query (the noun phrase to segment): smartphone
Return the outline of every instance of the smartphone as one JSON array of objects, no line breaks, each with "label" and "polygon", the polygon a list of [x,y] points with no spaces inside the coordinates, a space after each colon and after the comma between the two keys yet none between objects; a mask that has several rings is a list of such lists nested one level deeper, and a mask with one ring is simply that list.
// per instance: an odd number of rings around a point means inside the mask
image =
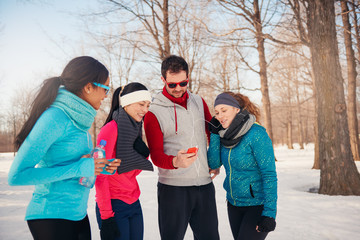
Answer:
[{"label": "smartphone", "polygon": [[[107,163],[104,168],[103,166],[103,172],[102,170],[101,174],[109,175],[113,175],[116,171],[115,169],[113,172],[114,173],[111,173],[105,170],[108,165]],[[108,161],[109,163],[115,160],[115,158],[111,159],[108,159]]]},{"label": "smartphone", "polygon": [[195,153],[195,155],[198,151],[198,148],[196,147],[191,147],[193,148],[189,148],[187,151],[187,153]]}]

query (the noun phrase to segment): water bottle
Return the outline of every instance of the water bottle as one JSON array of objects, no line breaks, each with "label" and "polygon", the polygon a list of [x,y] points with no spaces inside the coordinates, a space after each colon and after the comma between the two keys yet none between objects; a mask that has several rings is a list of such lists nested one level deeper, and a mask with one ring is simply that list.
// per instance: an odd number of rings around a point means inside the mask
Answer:
[{"label": "water bottle", "polygon": [[[97,146],[92,150],[91,155],[94,158],[105,158],[106,156],[105,150],[104,147],[105,147],[107,142],[105,140],[101,140],[98,146]],[[88,177],[81,177],[79,181],[80,184],[86,187],[91,188],[94,186],[96,178],[95,174],[94,176]]]}]

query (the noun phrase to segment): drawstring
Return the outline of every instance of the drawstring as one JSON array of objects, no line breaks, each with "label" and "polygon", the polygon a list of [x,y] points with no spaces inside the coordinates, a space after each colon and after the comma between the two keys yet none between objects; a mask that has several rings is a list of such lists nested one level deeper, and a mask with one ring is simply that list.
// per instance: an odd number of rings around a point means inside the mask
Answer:
[{"label": "drawstring", "polygon": [[175,118],[175,132],[177,136],[177,119],[176,106],[174,102],[174,106]]}]

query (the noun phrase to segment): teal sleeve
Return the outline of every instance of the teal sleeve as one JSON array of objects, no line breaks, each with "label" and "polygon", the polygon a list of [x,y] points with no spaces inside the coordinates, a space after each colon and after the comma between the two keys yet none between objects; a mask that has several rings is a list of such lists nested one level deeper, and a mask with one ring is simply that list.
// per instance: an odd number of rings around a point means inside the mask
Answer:
[{"label": "teal sleeve", "polygon": [[[37,166],[40,161],[44,159],[50,147],[59,139],[63,138],[67,126],[70,122],[60,118],[60,120],[58,115],[45,112],[38,120],[21,146],[12,164],[8,176],[8,181],[9,185],[32,185],[49,183],[75,177],[90,176],[94,175],[94,160],[91,158],[82,158],[63,165],[60,164],[55,166]],[[57,153],[61,155],[61,152]]]},{"label": "teal sleeve", "polygon": [[210,138],[210,142],[207,154],[208,162],[210,170],[211,169],[216,169],[220,167],[221,167],[222,163],[221,162],[220,155],[221,151],[220,147],[221,143],[220,142],[220,136],[217,134],[215,134],[211,133]]},{"label": "teal sleeve", "polygon": [[266,132],[264,128],[254,130],[253,140],[251,146],[258,166],[261,173],[263,186],[264,196],[264,209],[261,215],[276,218],[277,192],[277,176],[276,172],[274,152],[271,140]]}]

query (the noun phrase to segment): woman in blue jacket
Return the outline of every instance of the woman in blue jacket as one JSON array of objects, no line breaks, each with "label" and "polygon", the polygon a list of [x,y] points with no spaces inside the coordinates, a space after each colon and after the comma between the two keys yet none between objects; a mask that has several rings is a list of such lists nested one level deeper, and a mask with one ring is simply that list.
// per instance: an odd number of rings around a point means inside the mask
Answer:
[{"label": "woman in blue jacket", "polygon": [[[35,189],[31,200],[27,208],[25,219],[34,238],[41,240],[66,239],[83,240],[91,239],[90,227],[87,215],[87,204],[90,189],[79,184],[79,178],[84,177],[90,177],[99,174],[108,162],[106,159],[93,159],[89,154],[93,148],[90,134],[88,133],[98,109],[109,90],[108,70],[96,59],[86,56],[82,56],[71,60],[64,69],[61,76],[45,80],[33,103],[29,118],[25,123],[14,141],[18,152],[11,167],[8,177],[9,185],[35,185]],[[115,160],[106,170],[112,173],[119,165],[120,160]]]},{"label": "woman in blue jacket", "polygon": [[260,116],[259,108],[254,105],[247,97],[238,93],[226,92],[217,96],[214,104],[215,112],[215,116],[212,120],[210,126],[211,135],[208,155],[209,167],[212,169],[218,169],[223,165],[226,171],[226,176],[223,186],[227,193],[227,200],[228,216],[232,233],[235,239],[247,239],[260,240],[265,239],[269,231],[274,231],[276,223],[275,221],[276,213],[277,191],[277,174],[276,174],[274,153],[271,140],[263,127],[256,122]]}]

